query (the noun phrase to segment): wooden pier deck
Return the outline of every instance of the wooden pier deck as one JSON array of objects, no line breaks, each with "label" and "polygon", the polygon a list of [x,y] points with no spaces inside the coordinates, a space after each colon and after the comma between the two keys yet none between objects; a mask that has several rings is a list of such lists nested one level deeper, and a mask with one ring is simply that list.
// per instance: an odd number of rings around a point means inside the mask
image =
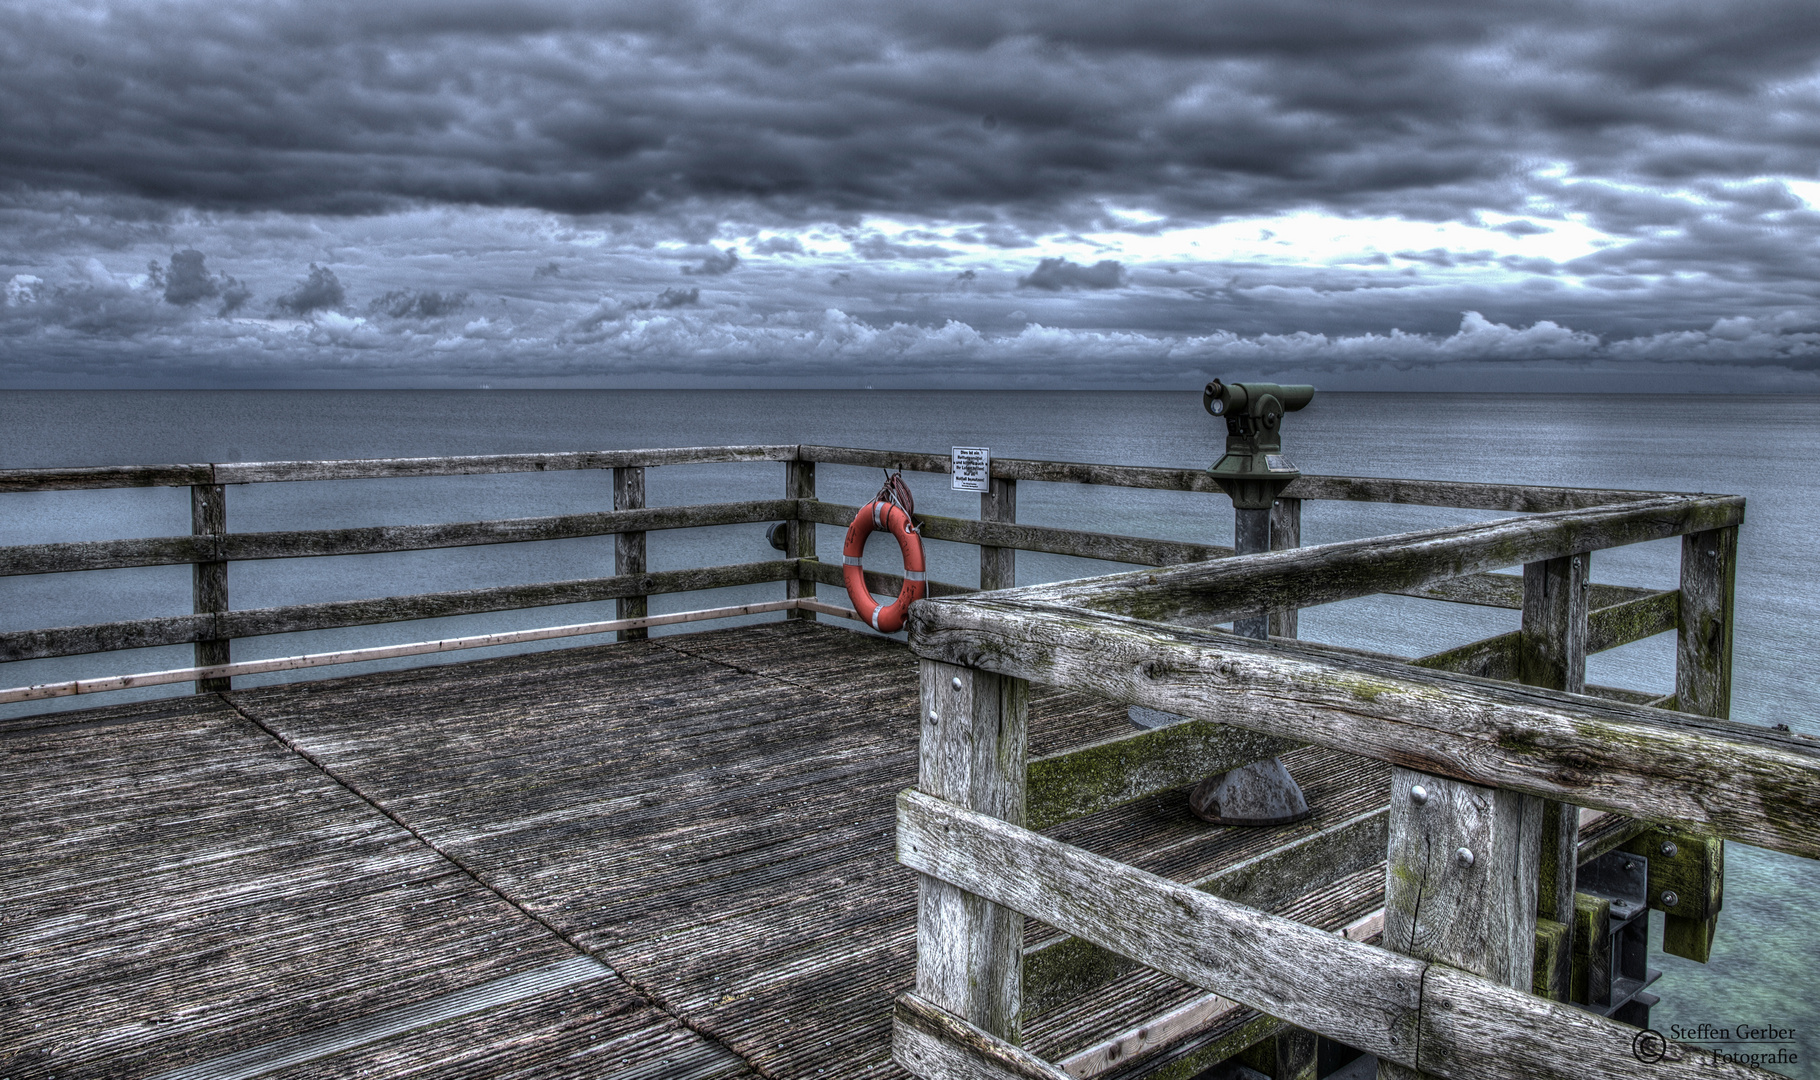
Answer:
[{"label": "wooden pier deck", "polygon": [[[915,979],[917,876],[894,860],[895,794],[917,781],[917,660],[902,644],[838,627],[797,621],[48,715],[0,722],[0,1078],[449,1077],[891,1077],[891,1001]],[[1282,829],[1227,830],[1193,820],[1177,791],[1053,827],[1050,836],[1180,880],[1193,880],[1388,802],[1389,766],[1310,747],[1289,755],[1317,815]],[[1079,1000],[1058,1002],[1027,1018],[1025,1046],[1058,1063],[1138,1022],[1206,993],[1141,967]],[[1032,687],[1031,756],[1130,730],[1123,706],[1069,691]],[[1382,906],[1382,864],[1274,909],[1330,930]],[[1235,1050],[1272,1032],[1273,1020],[1240,1008],[1192,1041]],[[1111,1079],[1176,1057],[1182,1075],[1195,1071],[1182,1049],[1097,1073]],[[1032,922],[1026,939],[1035,945],[1056,933]]]}]

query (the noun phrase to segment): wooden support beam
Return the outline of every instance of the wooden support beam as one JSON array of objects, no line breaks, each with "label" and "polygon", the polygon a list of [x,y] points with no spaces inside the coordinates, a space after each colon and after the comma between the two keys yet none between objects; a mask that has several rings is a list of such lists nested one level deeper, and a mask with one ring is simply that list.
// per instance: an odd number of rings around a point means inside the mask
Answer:
[{"label": "wooden support beam", "polygon": [[[218,550],[223,536],[227,532],[225,487],[219,484],[200,484],[191,486],[192,534]],[[193,612],[198,615],[214,616],[229,611],[228,568],[226,560],[197,561],[192,567]],[[231,663],[231,639],[222,635],[196,641],[194,648],[194,664],[198,667]],[[207,678],[195,680],[194,689],[197,694],[231,690],[231,678]]]},{"label": "wooden support beam", "polygon": [[1204,776],[1283,754],[1301,745],[1288,740],[1206,720],[1190,720],[1164,727],[1127,733],[1032,760],[1029,764],[1028,820],[1030,828],[1039,829],[1194,783]]},{"label": "wooden support beam", "polygon": [[1445,673],[1364,657],[1325,652],[1287,641],[1270,643],[1018,599],[978,597],[924,601],[910,611],[911,648],[927,658],[961,661],[1031,681],[1077,688],[1125,703],[1302,740],[1457,779],[1655,820],[1684,822],[1729,838],[1807,857],[1820,857],[1820,827],[1810,809],[1820,803],[1820,745],[1790,733]]},{"label": "wooden support beam", "polygon": [[1305,607],[1377,593],[1404,590],[1448,578],[1595,550],[1735,525],[1742,515],[1742,498],[1678,496],[1609,507],[1553,513],[1267,553],[1240,560],[1224,560],[1034,586],[1020,590],[1020,598],[1109,612],[1162,622],[1180,622],[1189,617],[1216,622],[1243,617],[1256,610],[1288,606]]},{"label": "wooden support beam", "polygon": [[[816,497],[815,462],[792,459],[786,463],[785,498],[796,503],[799,509],[787,520],[784,557],[799,563],[818,560],[816,522],[802,515],[800,508],[804,501],[814,501]],[[817,580],[799,573],[786,581],[786,599],[813,599],[817,594]],[[814,621],[817,613],[805,607],[790,611],[787,618]]]},{"label": "wooden support beam", "polygon": [[[972,668],[925,660],[920,668],[921,712],[918,788],[932,797],[1021,826],[1025,808],[1027,682]],[[925,875],[919,882],[915,994],[1009,1044],[1020,1043],[1023,915],[939,878]]]},{"label": "wooden support beam", "polygon": [[[615,467],[612,471],[615,512],[645,509],[645,479],[643,466]],[[646,532],[641,531],[617,533],[615,537],[615,576],[632,576],[644,574],[647,568]],[[646,595],[631,595],[618,598],[616,602],[618,619],[638,619],[648,614],[648,601]],[[648,639],[649,629],[640,627],[617,632],[620,641]]]},{"label": "wooden support beam", "polygon": [[[979,548],[980,564],[980,587],[982,591],[1015,588],[1015,547],[983,545]],[[1016,480],[994,477],[989,481],[989,490],[980,493],[980,521],[1001,524],[1016,524]]]},{"label": "wooden support beam", "polygon": [[1669,1042],[1662,1062],[1644,1063],[1632,1053],[1633,1028],[1563,1005],[1455,968],[1401,955],[1247,908],[911,789],[898,795],[897,853],[903,865],[1016,910],[1189,983],[1397,1063],[1462,1080],[1578,1080],[1589,1075],[1625,1080],[1772,1076],[1693,1047]]}]

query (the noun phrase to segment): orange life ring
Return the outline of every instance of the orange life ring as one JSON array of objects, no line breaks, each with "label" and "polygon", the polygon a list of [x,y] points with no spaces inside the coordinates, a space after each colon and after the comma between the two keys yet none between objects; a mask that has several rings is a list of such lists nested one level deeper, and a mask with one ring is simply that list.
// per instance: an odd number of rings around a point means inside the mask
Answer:
[{"label": "orange life ring", "polygon": [[[894,502],[875,500],[862,507],[848,528],[843,549],[843,579],[856,612],[876,630],[889,634],[903,628],[909,604],[924,597],[926,590],[925,562],[919,534],[908,513]],[[903,586],[896,600],[886,605],[878,604],[867,589],[862,566],[862,558],[868,537],[877,528],[887,528],[897,539],[902,551],[905,570]]]}]

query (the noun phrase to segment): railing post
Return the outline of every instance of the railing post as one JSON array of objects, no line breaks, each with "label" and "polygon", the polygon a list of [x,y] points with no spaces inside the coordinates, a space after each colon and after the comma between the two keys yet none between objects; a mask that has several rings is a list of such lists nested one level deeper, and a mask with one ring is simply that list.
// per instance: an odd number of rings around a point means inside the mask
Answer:
[{"label": "railing post", "polygon": [[[1538,862],[1543,799],[1393,767],[1390,811],[1384,947],[1398,953],[1466,970],[1503,984],[1527,990],[1531,986],[1536,922]],[[1399,1080],[1429,1075],[1380,1059],[1379,1080]]]},{"label": "railing post", "polygon": [[1735,526],[1683,536],[1680,578],[1680,603],[1674,707],[1680,711],[1719,718],[1729,718],[1736,558],[1738,530]]},{"label": "railing post", "polygon": [[[197,614],[220,614],[229,610],[228,569],[225,560],[193,563],[193,611]],[[218,538],[226,534],[225,486],[212,483],[190,487],[192,510],[192,535]],[[194,663],[198,667],[231,663],[231,640],[224,638],[211,638],[194,642]],[[193,687],[197,694],[231,690],[231,678],[198,679]]]},{"label": "railing post", "polygon": [[[1523,607],[1518,665],[1520,682],[1575,693],[1584,693],[1590,581],[1590,551],[1525,565],[1523,575]],[[1545,954],[1549,969],[1535,973],[1535,991],[1554,1000],[1567,1001],[1570,996],[1577,879],[1579,821],[1579,807],[1551,800],[1544,803],[1538,874],[1538,918],[1546,921],[1545,930],[1559,939],[1557,946]]]},{"label": "railing post", "polygon": [[[1672,707],[1680,711],[1729,719],[1738,528],[1734,526],[1683,536],[1680,576],[1675,695]],[[1707,904],[1695,905],[1699,913],[1685,916],[1664,911],[1663,951],[1705,962],[1709,954],[1715,926],[1718,890],[1722,889],[1724,843],[1716,840],[1707,845],[1717,867]],[[1684,845],[1691,847],[1695,841],[1691,838]]]},{"label": "railing post", "polygon": [[[1015,587],[1015,548],[990,547],[981,545],[980,550],[980,588],[987,591]],[[1016,480],[994,477],[989,480],[989,490],[980,494],[980,521],[1016,523]]]},{"label": "railing post", "polygon": [[[1270,521],[1270,550],[1288,550],[1300,547],[1302,499],[1297,498],[1278,498],[1272,506]],[[1294,638],[1298,636],[1298,610],[1293,608],[1271,610],[1268,631],[1271,636]]]},{"label": "railing post", "polygon": [[[614,510],[642,509],[645,505],[645,481],[644,468],[639,466],[613,468]],[[643,574],[647,571],[646,532],[621,532],[615,536],[615,575]],[[648,614],[647,598],[643,594],[619,598],[616,602],[616,614],[619,619],[642,618]],[[648,638],[649,630],[643,627],[617,631],[621,642]]]},{"label": "railing post", "polygon": [[[1027,684],[1021,679],[925,659],[921,661],[921,731],[918,788],[929,795],[1021,826],[1025,821]],[[933,877],[922,876],[919,885],[916,994],[997,1037],[1013,1043],[1019,1042],[1024,916]]]},{"label": "railing post", "polygon": [[[1275,1067],[1272,1073],[1273,1080],[1315,1080],[1318,1074],[1317,1033],[1290,1026],[1275,1037]],[[1269,512],[1269,550],[1288,550],[1300,547],[1302,500],[1297,498],[1277,498]],[[1298,636],[1298,609],[1291,607],[1271,610],[1268,617],[1268,634],[1273,637],[1294,638]]]},{"label": "railing post", "polygon": [[[793,516],[786,524],[786,544],[784,554],[785,558],[818,562],[816,542],[816,522]],[[785,499],[812,500],[816,499],[815,465],[813,461],[797,459],[786,462]],[[786,598],[814,598],[817,582],[798,571],[798,575],[786,581]],[[806,610],[793,610],[786,613],[786,618],[816,621],[816,612]]]}]

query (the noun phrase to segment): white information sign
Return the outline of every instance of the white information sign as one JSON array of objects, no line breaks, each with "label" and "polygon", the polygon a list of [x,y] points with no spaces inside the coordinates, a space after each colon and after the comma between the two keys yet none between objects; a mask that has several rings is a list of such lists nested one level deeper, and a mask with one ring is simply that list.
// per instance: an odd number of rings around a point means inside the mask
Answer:
[{"label": "white information sign", "polygon": [[953,490],[985,492],[990,491],[990,453],[987,447],[953,447],[952,451],[951,484]]}]

